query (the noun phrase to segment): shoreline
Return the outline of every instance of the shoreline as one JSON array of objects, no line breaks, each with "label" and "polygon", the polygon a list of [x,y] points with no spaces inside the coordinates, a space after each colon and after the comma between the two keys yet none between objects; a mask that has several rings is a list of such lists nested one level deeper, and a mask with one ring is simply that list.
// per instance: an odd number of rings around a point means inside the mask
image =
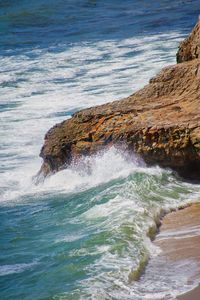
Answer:
[{"label": "shoreline", "polygon": [[[157,246],[161,249],[161,253],[158,256],[158,258],[166,258],[172,265],[178,262],[186,262],[189,267],[189,271],[188,274],[184,274],[184,268],[182,273],[187,276],[187,283],[188,291],[178,295],[173,299],[182,300],[200,300],[200,250],[199,252],[200,244],[200,202],[196,202],[185,206],[181,206],[175,211],[171,211],[161,218],[161,224],[158,228],[158,232],[155,237],[153,244]],[[191,262],[193,265],[189,266]]]},{"label": "shoreline", "polygon": [[200,283],[198,286],[193,289],[192,290],[180,295],[181,296],[177,296],[177,300],[199,300],[200,298]]}]

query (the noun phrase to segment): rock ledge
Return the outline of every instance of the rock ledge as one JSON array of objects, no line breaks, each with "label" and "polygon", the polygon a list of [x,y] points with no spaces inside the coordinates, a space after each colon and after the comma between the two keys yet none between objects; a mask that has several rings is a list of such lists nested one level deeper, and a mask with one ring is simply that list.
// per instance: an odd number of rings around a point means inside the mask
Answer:
[{"label": "rock ledge", "polygon": [[181,43],[177,55],[178,64],[167,67],[161,70],[159,74],[150,80],[149,84],[142,89],[128,97],[122,100],[94,107],[77,112],[69,119],[55,126],[49,130],[45,136],[45,141],[40,154],[43,159],[43,163],[40,171],[44,176],[62,169],[78,158],[83,155],[89,155],[112,145],[120,146],[124,144],[127,150],[139,154],[148,164],[158,164],[164,167],[169,167],[179,171],[182,175],[194,174],[199,180],[200,168],[200,51],[200,22],[199,20],[192,32],[186,40]]}]

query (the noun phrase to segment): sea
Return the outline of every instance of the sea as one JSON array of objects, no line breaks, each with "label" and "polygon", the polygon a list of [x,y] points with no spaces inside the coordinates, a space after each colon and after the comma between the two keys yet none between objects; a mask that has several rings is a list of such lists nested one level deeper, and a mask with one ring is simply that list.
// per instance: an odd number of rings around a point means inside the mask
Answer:
[{"label": "sea", "polygon": [[[39,155],[47,130],[56,124],[68,118],[78,110],[126,97],[146,84],[163,67],[176,63],[176,52],[179,44],[189,33],[197,21],[200,10],[200,0],[162,0],[156,1],[135,0],[0,0],[0,201],[0,300],[108,300],[175,299],[176,295],[189,289],[188,278],[190,271],[187,264],[178,265],[175,269],[167,264],[157,266],[151,263],[159,254],[161,250],[153,244],[148,233],[152,231],[161,213],[169,211],[181,205],[200,199],[200,184],[183,180],[170,169],[163,169],[158,166],[148,167],[142,160],[133,154],[129,156],[123,151],[113,147],[103,152],[83,159],[84,164],[69,167],[36,184],[35,177],[40,168],[42,161]],[[147,261],[151,262],[143,270]]]}]

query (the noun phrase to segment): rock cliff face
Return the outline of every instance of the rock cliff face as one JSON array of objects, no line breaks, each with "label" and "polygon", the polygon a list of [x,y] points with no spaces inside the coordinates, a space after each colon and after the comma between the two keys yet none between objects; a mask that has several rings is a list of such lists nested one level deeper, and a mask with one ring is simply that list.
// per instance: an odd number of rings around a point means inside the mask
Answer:
[{"label": "rock cliff face", "polygon": [[61,123],[56,125],[48,131],[45,137],[45,141],[40,154],[43,159],[43,164],[40,172],[46,175],[52,172],[56,172],[70,164],[73,160],[78,158],[83,155],[89,155],[114,144],[117,146],[125,145],[128,151],[139,154],[148,164],[158,164],[164,167],[170,167],[181,172],[191,174],[195,172],[197,177],[200,178],[200,55],[200,21],[199,21],[188,38],[181,43],[177,55],[177,60],[179,64],[162,69],[160,73],[150,80],[149,84],[142,89],[125,99],[83,110],[76,113],[69,119]]},{"label": "rock cliff face", "polygon": [[200,58],[200,16],[198,22],[189,36],[180,44],[179,49],[177,53],[177,62],[180,63],[186,61],[192,60],[193,59]]}]

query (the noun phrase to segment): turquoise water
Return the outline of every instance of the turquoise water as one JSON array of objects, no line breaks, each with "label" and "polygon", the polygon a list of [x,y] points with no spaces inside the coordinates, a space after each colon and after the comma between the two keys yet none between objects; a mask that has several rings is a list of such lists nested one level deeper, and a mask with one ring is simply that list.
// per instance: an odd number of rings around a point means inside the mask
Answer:
[{"label": "turquoise water", "polygon": [[195,22],[199,13],[199,1],[161,1],[157,4],[146,1],[27,1],[0,1],[0,52],[1,60],[0,83],[1,89],[0,104],[1,120],[0,135],[1,139],[0,154],[0,299],[120,299],[160,299],[166,295],[173,295],[187,289],[187,271],[184,278],[178,274],[167,273],[159,277],[160,269],[150,267],[139,282],[130,281],[131,277],[142,261],[157,256],[160,250],[153,245],[146,234],[162,211],[199,198],[199,185],[184,182],[169,170],[164,170],[156,166],[149,169],[139,158],[113,148],[106,152],[84,159],[80,163],[54,175],[37,185],[34,184],[34,177],[41,165],[41,160],[38,156],[46,131],[55,124],[69,117],[76,110],[124,97],[141,87],[164,66],[175,63],[175,55],[178,44],[191,29]]},{"label": "turquoise water", "polygon": [[[106,299],[112,296],[114,299],[128,299],[126,293],[124,295],[124,285],[130,290],[134,288],[134,283],[130,284],[128,279],[132,270],[137,269],[138,264],[143,258],[152,254],[156,251],[146,236],[149,226],[153,225],[161,207],[166,208],[176,206],[181,200],[188,199],[191,193],[199,190],[193,186],[179,181],[169,172],[156,168],[141,167],[139,162],[126,162],[121,154],[114,149],[100,157],[90,158],[93,167],[89,174],[79,170],[67,170],[57,174],[57,178],[51,178],[44,188],[43,184],[30,194],[23,195],[17,202],[2,203],[0,217],[3,227],[1,234],[2,241],[0,259],[1,263],[0,278],[3,288],[0,295],[4,299],[80,299],[81,296],[85,299]],[[53,190],[51,184],[55,185],[58,190]],[[139,289],[135,294],[140,296]],[[119,298],[117,295],[123,292]]]}]

